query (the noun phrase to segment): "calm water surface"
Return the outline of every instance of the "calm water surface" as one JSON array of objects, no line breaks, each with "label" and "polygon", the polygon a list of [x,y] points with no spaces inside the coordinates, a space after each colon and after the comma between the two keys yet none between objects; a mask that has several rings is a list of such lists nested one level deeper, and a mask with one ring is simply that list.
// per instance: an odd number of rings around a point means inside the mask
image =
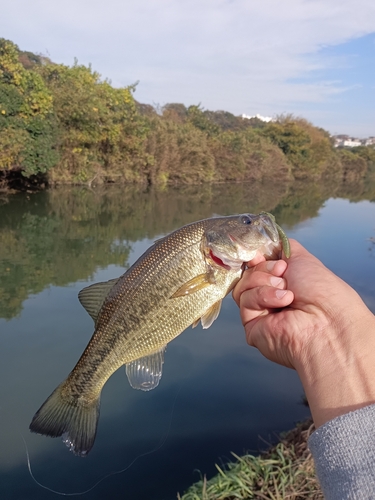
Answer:
[{"label": "calm water surface", "polygon": [[63,189],[34,194],[18,194],[0,199],[0,499],[53,499],[56,495],[37,486],[29,476],[22,436],[26,439],[35,478],[46,486],[67,493],[84,491],[109,472],[131,467],[123,473],[107,478],[84,497],[90,499],[173,499],[203,474],[215,474],[214,464],[229,461],[232,453],[257,452],[279,432],[290,428],[310,413],[301,402],[303,394],[301,384],[293,371],[270,363],[246,344],[237,308],[230,296],[225,300],[219,318],[209,330],[188,329],[167,347],[162,381],[156,390],[146,393],[130,389],[124,369],[118,370],[107,383],[102,394],[100,422],[95,446],[86,460],[73,456],[59,440],[30,434],[28,428],[32,416],[52,390],[64,379],[77,361],[93,332],[92,320],[78,302],[77,293],[87,285],[119,276],[157,238],[186,223],[216,214],[272,211],[289,236],[296,238],[357,290],[375,313],[375,244],[371,240],[375,235],[375,184],[367,182],[353,187],[295,185],[291,187],[250,185],[209,186],[168,190],[163,192],[126,190],[114,187],[101,190]]}]

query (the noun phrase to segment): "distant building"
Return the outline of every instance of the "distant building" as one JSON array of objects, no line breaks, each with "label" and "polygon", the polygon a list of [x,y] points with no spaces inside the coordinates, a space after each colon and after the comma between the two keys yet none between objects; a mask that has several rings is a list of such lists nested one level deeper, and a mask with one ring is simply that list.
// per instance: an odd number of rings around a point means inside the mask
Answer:
[{"label": "distant building", "polygon": [[362,144],[361,140],[353,138],[349,138],[351,139],[345,140],[343,142],[343,146],[346,147],[357,147],[362,145]]},{"label": "distant building", "polygon": [[375,137],[370,137],[366,139],[365,138],[364,145],[367,146],[375,145]]},{"label": "distant building", "polygon": [[275,120],[271,117],[265,117],[259,114],[254,115],[250,116],[251,115],[242,114],[242,118],[245,119],[249,119],[256,118],[262,121],[267,122],[273,121]]},{"label": "distant building", "polygon": [[364,142],[359,139],[347,136],[348,135],[335,135],[337,136],[333,136],[334,142],[334,147],[349,147],[347,148],[357,147],[363,145]]}]

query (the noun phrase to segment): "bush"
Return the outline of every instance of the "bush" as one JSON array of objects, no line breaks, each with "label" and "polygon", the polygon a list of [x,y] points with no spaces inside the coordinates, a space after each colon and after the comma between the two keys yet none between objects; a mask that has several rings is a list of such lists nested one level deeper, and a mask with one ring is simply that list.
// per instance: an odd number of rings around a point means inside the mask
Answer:
[{"label": "bush", "polygon": [[45,85],[41,76],[34,72],[27,71],[18,60],[19,50],[15,44],[0,38],[0,170],[21,169],[24,175],[29,176],[45,172],[54,166],[59,157],[54,149],[55,138],[54,133],[52,107],[52,97]]},{"label": "bush", "polygon": [[323,130],[315,127],[306,120],[287,115],[279,117],[277,122],[270,122],[259,132],[264,136],[268,138],[282,150],[292,165],[292,170],[293,176],[297,179],[311,178],[312,179],[319,179],[328,169],[336,172],[339,170],[335,153],[330,140],[329,134]]}]

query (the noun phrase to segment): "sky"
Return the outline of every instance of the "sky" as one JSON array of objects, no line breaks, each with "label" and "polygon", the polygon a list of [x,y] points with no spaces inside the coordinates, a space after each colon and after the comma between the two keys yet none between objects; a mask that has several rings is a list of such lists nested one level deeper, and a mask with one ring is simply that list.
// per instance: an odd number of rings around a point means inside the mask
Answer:
[{"label": "sky", "polygon": [[274,116],[285,113],[303,117],[334,134],[346,134],[359,137],[375,136],[375,0],[370,0],[180,0],[1,0],[1,25],[0,36],[16,43],[20,49],[49,56],[54,62],[70,65],[77,59],[79,64],[90,65],[117,88],[139,82],[134,96],[140,102],[160,107],[168,103],[200,104],[204,109],[228,111],[235,114]]}]

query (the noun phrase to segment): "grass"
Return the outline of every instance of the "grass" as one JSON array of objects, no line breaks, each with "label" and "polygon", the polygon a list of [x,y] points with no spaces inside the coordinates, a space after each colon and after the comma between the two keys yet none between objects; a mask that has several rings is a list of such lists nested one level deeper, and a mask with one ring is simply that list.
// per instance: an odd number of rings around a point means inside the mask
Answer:
[{"label": "grass", "polygon": [[315,475],[313,459],[307,447],[307,440],[313,430],[312,421],[308,420],[282,436],[278,444],[259,456],[255,456],[248,454],[240,457],[233,453],[235,460],[224,467],[220,467],[216,464],[218,474],[208,481],[205,476],[198,482],[192,485],[183,495],[177,494],[177,500],[224,500],[247,499],[264,500],[307,499],[320,500],[324,498]]}]

